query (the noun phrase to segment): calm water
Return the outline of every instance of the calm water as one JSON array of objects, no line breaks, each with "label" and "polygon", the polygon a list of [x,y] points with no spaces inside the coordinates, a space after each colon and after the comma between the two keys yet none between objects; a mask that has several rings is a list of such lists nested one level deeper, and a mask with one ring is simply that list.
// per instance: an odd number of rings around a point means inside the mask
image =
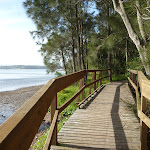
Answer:
[{"label": "calm water", "polygon": [[[0,69],[0,92],[5,91],[15,90],[21,88],[32,86],[41,85],[47,83],[50,79],[55,78],[55,75],[53,73],[47,74],[45,69]],[[14,106],[11,104],[9,104],[1,103],[1,99],[0,101],[0,125],[13,114],[15,110],[15,106]]]},{"label": "calm water", "polygon": [[47,83],[50,79],[55,78],[55,75],[53,73],[47,74],[45,69],[0,69],[0,92],[2,91],[6,91],[15,90],[21,88],[32,86],[41,85]]}]

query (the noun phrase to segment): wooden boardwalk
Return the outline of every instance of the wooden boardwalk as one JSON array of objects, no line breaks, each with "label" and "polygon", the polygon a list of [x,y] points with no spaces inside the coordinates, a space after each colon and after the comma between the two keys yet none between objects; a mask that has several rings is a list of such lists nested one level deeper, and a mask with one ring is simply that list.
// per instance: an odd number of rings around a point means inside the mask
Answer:
[{"label": "wooden boardwalk", "polygon": [[135,116],[130,106],[134,104],[134,100],[126,82],[114,82],[107,84],[101,92],[96,94],[82,109],[78,109],[70,118],[65,124],[61,130],[58,135],[58,140],[59,146],[51,146],[51,149],[89,149],[93,150],[110,149],[125,150],[129,149],[135,150],[140,149],[140,131],[139,126],[140,128],[139,120]]}]

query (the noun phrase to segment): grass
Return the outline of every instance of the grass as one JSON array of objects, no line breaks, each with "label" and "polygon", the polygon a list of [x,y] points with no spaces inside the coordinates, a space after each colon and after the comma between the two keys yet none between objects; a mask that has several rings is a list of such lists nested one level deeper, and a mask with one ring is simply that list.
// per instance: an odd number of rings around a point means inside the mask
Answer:
[{"label": "grass", "polygon": [[[78,85],[74,85],[76,84],[72,85],[59,92],[57,95],[57,103],[58,107],[60,106],[71,97],[78,91]],[[75,100],[63,111],[62,112],[59,116],[58,125],[58,133],[64,124],[64,121],[65,123],[77,108],[77,105],[75,105]],[[35,150],[41,150],[43,147],[45,143],[49,130],[49,128],[43,135],[37,138],[37,142],[32,146]],[[49,110],[50,112],[50,109]]]},{"label": "grass", "polygon": [[125,74],[121,74],[117,75],[112,75],[112,81],[117,81],[126,80],[127,79],[127,75]]},{"label": "grass", "polygon": [[[68,87],[61,91],[57,94],[57,103],[58,107],[60,106],[70,98],[78,91],[79,87],[79,82],[76,83]],[[77,109],[77,105],[75,105],[75,101],[77,100],[75,100],[59,115],[58,124],[58,133],[64,124],[75,111]],[[48,128],[47,131],[41,136],[37,138],[37,142],[32,146],[35,150],[41,150],[43,147],[45,143],[49,130]],[[125,75],[118,75],[116,76],[112,76],[112,80],[115,81],[122,80],[122,79],[124,80],[125,79]],[[90,72],[87,77],[87,79],[86,84],[90,83],[92,78],[92,74]],[[89,87],[84,90],[85,97],[87,97],[89,94],[89,88],[91,87]],[[107,79],[103,79],[102,84],[104,84],[108,83],[109,80]],[[93,85],[92,88],[91,92],[95,91],[94,90]],[[100,74],[97,74],[97,78],[99,75]],[[105,76],[104,74],[103,76]],[[81,96],[80,97],[81,99]],[[50,109],[49,110],[50,112]]]}]

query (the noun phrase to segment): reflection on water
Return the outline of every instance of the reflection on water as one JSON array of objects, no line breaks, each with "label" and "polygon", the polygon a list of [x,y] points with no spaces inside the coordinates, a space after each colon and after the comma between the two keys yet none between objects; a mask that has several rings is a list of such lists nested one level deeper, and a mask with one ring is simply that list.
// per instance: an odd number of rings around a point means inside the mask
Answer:
[{"label": "reflection on water", "polygon": [[9,104],[0,104],[0,125],[5,121],[14,113],[15,109],[13,105]]}]

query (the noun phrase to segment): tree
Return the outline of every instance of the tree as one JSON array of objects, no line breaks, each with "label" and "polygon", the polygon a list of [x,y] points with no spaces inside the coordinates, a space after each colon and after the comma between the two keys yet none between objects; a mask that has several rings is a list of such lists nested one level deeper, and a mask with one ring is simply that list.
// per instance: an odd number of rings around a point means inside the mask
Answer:
[{"label": "tree", "polygon": [[140,5],[138,0],[135,1],[135,3],[137,10],[137,20],[140,32],[139,36],[135,31],[132,24],[127,15],[127,13],[124,6],[124,3],[129,2],[131,1],[114,0],[112,0],[113,2],[114,7],[115,11],[119,13],[124,23],[126,28],[129,35],[129,36],[133,42],[135,44],[138,51],[143,65],[148,76],[149,74],[150,76],[150,65],[147,55],[148,57],[148,51],[149,51],[147,46],[148,42],[148,40],[146,39],[144,30],[142,22],[142,18],[139,9],[140,11]]},{"label": "tree", "polygon": [[[34,22],[37,26],[37,31],[33,31],[32,33],[33,37],[37,37],[45,40],[49,40],[53,39],[55,34],[63,35],[68,36],[68,40],[72,42],[68,46],[69,48],[71,44],[71,50],[70,48],[72,55],[72,65],[73,71],[84,69],[86,69],[86,65],[85,64],[87,56],[87,45],[88,41],[87,37],[88,38],[87,34],[89,29],[87,28],[86,27],[88,23],[87,21],[91,14],[86,11],[86,7],[88,7],[88,5],[89,1],[82,2],[77,0],[66,0],[62,1],[60,0],[56,1],[52,1],[46,0],[45,1],[39,0],[38,1],[34,0],[27,0],[24,3],[28,16],[32,18]],[[51,58],[47,56],[50,55],[54,54],[52,53],[47,53],[43,50],[43,57],[44,55],[44,51],[46,54],[47,60],[45,56],[45,64],[49,67],[48,63],[50,63],[47,58]],[[93,22],[90,22],[90,27],[92,23]],[[63,54],[62,56],[62,61],[63,59]],[[48,45],[45,47],[48,48]],[[78,64],[78,67],[75,65]]]}]

